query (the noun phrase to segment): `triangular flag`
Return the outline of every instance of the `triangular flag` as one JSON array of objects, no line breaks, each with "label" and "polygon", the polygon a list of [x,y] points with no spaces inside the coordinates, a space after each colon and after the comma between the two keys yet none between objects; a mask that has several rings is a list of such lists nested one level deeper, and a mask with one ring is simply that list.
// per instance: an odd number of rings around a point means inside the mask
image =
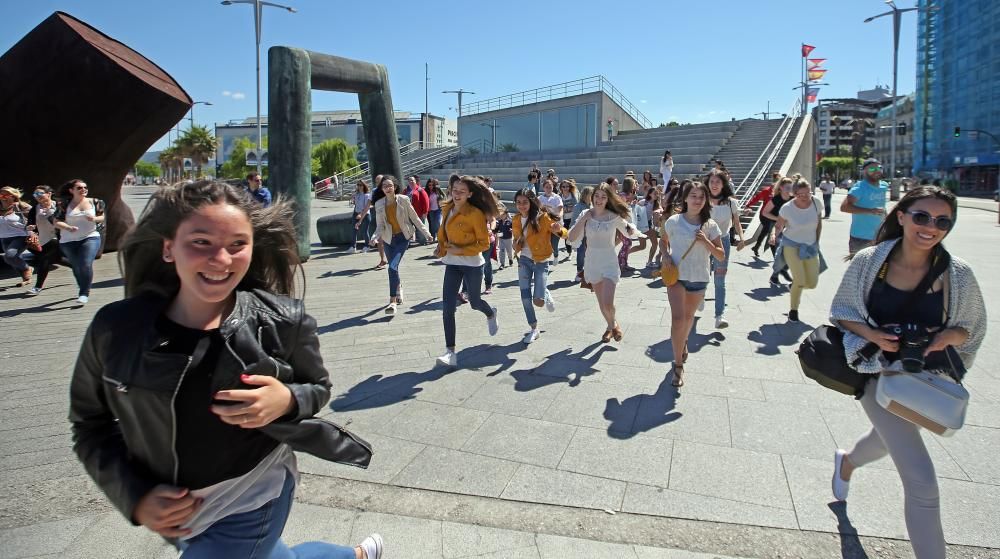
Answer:
[{"label": "triangular flag", "polygon": [[811,103],[816,101],[819,92],[819,88],[807,88],[807,95],[806,99],[807,103]]},{"label": "triangular flag", "polygon": [[802,44],[801,50],[802,54],[802,57],[807,57],[811,51],[812,51],[816,48],[814,46],[805,44]]},{"label": "triangular flag", "polygon": [[828,71],[825,69],[810,69],[808,72],[808,80],[811,81],[822,79],[824,75]]},{"label": "triangular flag", "polygon": [[819,67],[822,63],[826,61],[828,59],[822,58],[812,58],[807,60],[810,66],[810,69],[814,69]]}]

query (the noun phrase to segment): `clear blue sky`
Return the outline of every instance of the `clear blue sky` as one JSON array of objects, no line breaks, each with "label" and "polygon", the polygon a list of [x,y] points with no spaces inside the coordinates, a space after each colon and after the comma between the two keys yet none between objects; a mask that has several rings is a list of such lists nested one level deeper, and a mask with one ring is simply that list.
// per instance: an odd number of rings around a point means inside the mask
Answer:
[{"label": "clear blue sky", "polygon": [[[800,43],[816,45],[811,57],[826,58],[828,72],[819,98],[854,96],[857,91],[892,82],[891,17],[864,24],[864,18],[887,10],[880,0],[702,0],[645,0],[605,2],[590,0],[505,0],[501,2],[384,0],[277,0],[298,9],[298,14],[265,7],[262,43],[262,111],[266,113],[266,49],[273,45],[288,45],[387,65],[396,110],[424,111],[424,63],[430,63],[430,113],[454,117],[455,95],[442,95],[441,90],[464,88],[478,93],[465,99],[480,100],[602,73],[653,121],[705,122],[749,117],[771,105],[771,111],[784,112],[794,101],[801,70]],[[148,57],[171,74],[194,99],[213,102],[213,107],[196,106],[196,122],[210,124],[255,115],[254,43],[251,6],[223,6],[215,0],[0,0],[0,51],[5,51],[49,14],[59,9],[78,17]],[[899,94],[912,93],[915,82],[916,14],[905,14],[900,43]],[[314,92],[313,110],[357,108],[356,95]],[[899,7],[912,7],[914,0],[899,0]]]}]

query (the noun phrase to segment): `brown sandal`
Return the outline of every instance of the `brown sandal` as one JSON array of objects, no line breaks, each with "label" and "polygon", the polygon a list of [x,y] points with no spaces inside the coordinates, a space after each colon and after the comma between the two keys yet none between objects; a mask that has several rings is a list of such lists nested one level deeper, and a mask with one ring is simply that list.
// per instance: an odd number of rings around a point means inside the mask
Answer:
[{"label": "brown sandal", "polygon": [[685,344],[681,364],[686,364],[689,355],[688,348],[687,344]]},{"label": "brown sandal", "polygon": [[678,365],[675,361],[674,366],[674,378],[671,384],[674,387],[679,388],[684,386],[684,368],[683,364]]},{"label": "brown sandal", "polygon": [[612,338],[613,334],[613,331],[609,329],[603,335],[601,339],[602,343],[609,343]]},{"label": "brown sandal", "polygon": [[614,328],[612,329],[612,333],[613,337],[616,342],[621,341],[623,337],[623,332],[619,325],[616,322]]}]

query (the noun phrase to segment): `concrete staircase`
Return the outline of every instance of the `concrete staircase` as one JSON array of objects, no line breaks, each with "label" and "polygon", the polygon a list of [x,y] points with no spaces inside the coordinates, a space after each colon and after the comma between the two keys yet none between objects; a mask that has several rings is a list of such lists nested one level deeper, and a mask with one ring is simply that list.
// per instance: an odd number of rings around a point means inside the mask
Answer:
[{"label": "concrete staircase", "polygon": [[552,167],[560,178],[574,178],[579,187],[597,185],[610,175],[622,178],[627,171],[634,171],[639,179],[646,169],[657,175],[664,149],[672,150],[674,162],[674,177],[683,178],[702,173],[706,165],[738,132],[745,121],[702,124],[622,132],[611,142],[603,142],[596,147],[528,152],[495,153],[464,156],[457,160],[419,173],[423,179],[433,175],[444,183],[451,173],[483,175],[493,177],[494,186],[504,200],[510,200],[513,192],[527,184],[527,175],[533,161],[543,172]]}]

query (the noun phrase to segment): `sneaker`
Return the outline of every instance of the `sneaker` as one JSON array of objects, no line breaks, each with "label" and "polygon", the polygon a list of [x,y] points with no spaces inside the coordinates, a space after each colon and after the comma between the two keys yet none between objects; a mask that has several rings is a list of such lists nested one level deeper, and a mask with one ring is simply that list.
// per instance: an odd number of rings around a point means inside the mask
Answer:
[{"label": "sneaker", "polygon": [[348,252],[351,254],[355,254],[357,253],[357,249],[356,246],[352,246],[349,250]]},{"label": "sneaker", "polygon": [[780,287],[781,285],[777,275],[773,274],[770,278],[769,281],[770,285],[776,287]]},{"label": "sneaker", "polygon": [[555,304],[554,300],[551,295],[547,293],[545,297],[545,307],[547,311],[551,313],[555,311]]},{"label": "sneaker", "polygon": [[849,481],[844,481],[841,475],[842,464],[846,457],[847,451],[840,449],[835,450],[834,465],[834,473],[832,479],[832,491],[834,496],[837,501],[846,501],[849,489]]},{"label": "sneaker", "polygon": [[362,252],[364,253],[368,253],[370,250],[368,246],[367,245],[363,247]]},{"label": "sneaker", "polygon": [[788,314],[788,320],[791,322],[799,322],[799,315],[797,310],[790,310]]},{"label": "sneaker", "polygon": [[383,539],[379,534],[373,533],[367,537],[358,545],[363,551],[366,559],[381,559],[384,547]]},{"label": "sneaker", "polygon": [[558,260],[555,258],[554,257],[551,263],[552,266],[556,266],[558,264]]},{"label": "sneaker", "polygon": [[449,350],[444,354],[436,359],[437,363],[447,367],[457,367],[457,356],[455,352]]},{"label": "sneaker", "polygon": [[793,279],[788,270],[783,270],[780,274],[784,279],[790,283],[793,283]]},{"label": "sneaker", "polygon": [[492,316],[487,318],[488,329],[490,336],[494,336],[498,333],[499,329],[498,316],[498,307],[492,307],[493,312]]},{"label": "sneaker", "polygon": [[512,266],[514,265],[514,261],[513,260],[509,260],[508,262],[508,266]]},{"label": "sneaker", "polygon": [[404,300],[403,297],[403,289],[401,286],[398,288],[397,303],[402,304]]},{"label": "sneaker", "polygon": [[79,304],[83,305],[88,303],[89,299],[90,298],[86,295],[80,295],[77,300]]},{"label": "sneaker", "polygon": [[27,296],[37,296],[40,292],[42,288],[36,287],[31,287],[26,293]]},{"label": "sneaker", "polygon": [[492,289],[490,288],[488,288],[483,291],[482,295],[491,295],[492,293]]},{"label": "sneaker", "polygon": [[759,249],[755,247],[756,248],[752,248],[752,252],[754,255],[754,257],[759,259],[760,257],[759,253]]},{"label": "sneaker", "polygon": [[537,328],[533,328],[531,331],[526,334],[522,340],[524,344],[530,344],[538,339],[540,334],[539,330]]},{"label": "sneaker", "polygon": [[716,329],[720,329],[728,327],[729,325],[728,321],[727,321],[721,316],[715,318],[715,327]]},{"label": "sneaker", "polygon": [[657,267],[655,263],[651,260],[652,261],[648,261],[646,265],[646,268],[649,269]]},{"label": "sneaker", "polygon": [[389,316],[395,315],[397,308],[397,303],[394,301],[388,304],[384,311],[386,315],[391,315]]}]

